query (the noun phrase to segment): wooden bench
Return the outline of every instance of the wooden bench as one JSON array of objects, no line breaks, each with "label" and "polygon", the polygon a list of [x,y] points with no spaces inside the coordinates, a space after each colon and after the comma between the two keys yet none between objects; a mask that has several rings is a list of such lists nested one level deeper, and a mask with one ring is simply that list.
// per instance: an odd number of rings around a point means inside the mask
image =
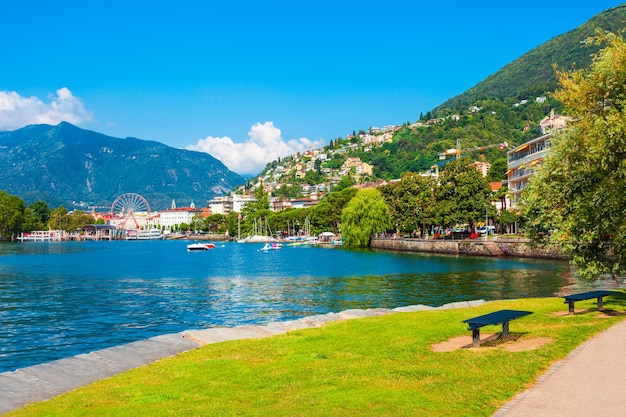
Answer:
[{"label": "wooden bench", "polygon": [[564,300],[569,306],[568,310],[570,314],[574,314],[574,302],[579,301],[597,298],[597,309],[601,310],[603,306],[603,297],[613,295],[621,294],[621,292],[605,290],[597,290],[588,292],[563,296]]},{"label": "wooden bench", "polygon": [[480,327],[488,325],[495,325],[502,324],[502,333],[501,337],[506,337],[509,333],[509,321],[526,316],[533,313],[528,311],[512,310],[502,310],[494,312],[462,321],[468,324],[468,330],[472,330],[472,347],[480,347]]}]

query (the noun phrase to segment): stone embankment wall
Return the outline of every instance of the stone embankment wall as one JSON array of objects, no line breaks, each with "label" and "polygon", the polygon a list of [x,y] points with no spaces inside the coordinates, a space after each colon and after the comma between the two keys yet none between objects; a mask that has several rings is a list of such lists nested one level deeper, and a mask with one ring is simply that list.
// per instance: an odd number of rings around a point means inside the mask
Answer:
[{"label": "stone embankment wall", "polygon": [[506,256],[532,258],[557,259],[567,260],[567,257],[560,253],[557,248],[535,247],[531,246],[528,239],[499,239],[453,240],[431,239],[382,238],[372,238],[371,247],[375,249],[432,253],[477,256]]}]

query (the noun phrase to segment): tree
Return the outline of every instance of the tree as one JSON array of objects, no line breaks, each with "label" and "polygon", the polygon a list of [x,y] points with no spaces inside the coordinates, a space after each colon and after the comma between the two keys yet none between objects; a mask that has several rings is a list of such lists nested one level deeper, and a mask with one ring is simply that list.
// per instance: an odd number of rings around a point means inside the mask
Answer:
[{"label": "tree", "polygon": [[335,190],[310,209],[310,220],[312,228],[316,231],[328,231],[332,229],[334,234],[338,234],[342,220],[342,211],[348,202],[354,197],[357,192],[356,188],[350,187],[339,191]]},{"label": "tree", "polygon": [[380,190],[389,208],[391,219],[391,223],[397,227],[400,231],[412,231],[421,229],[422,236],[425,232],[426,225],[432,224],[432,212],[435,208],[434,191],[436,185],[433,179],[429,177],[424,177],[414,173],[410,173],[403,176],[401,181],[393,183],[380,187]]},{"label": "tree", "polygon": [[5,191],[0,191],[0,238],[9,239],[21,232],[25,216],[26,207],[24,201],[16,196],[7,194]]},{"label": "tree", "polygon": [[86,225],[95,223],[95,218],[81,210],[75,210],[70,216],[70,231],[80,229]]},{"label": "tree", "polygon": [[41,201],[37,201],[26,207],[25,215],[25,219],[23,227],[24,231],[43,230],[47,230],[51,211],[46,203]]},{"label": "tree", "polygon": [[373,234],[385,231],[389,225],[389,213],[388,208],[379,190],[372,188],[359,190],[342,211],[342,236],[346,246],[353,247],[368,247]]},{"label": "tree", "polygon": [[72,230],[71,222],[71,218],[67,210],[63,206],[59,206],[51,212],[50,216],[49,225],[50,230],[63,230],[68,232]]},{"label": "tree", "polygon": [[500,182],[505,180],[507,176],[506,171],[507,173],[507,160],[504,158],[499,158],[492,163],[489,170],[487,174],[487,180],[490,182]]},{"label": "tree", "polygon": [[467,223],[472,224],[484,218],[486,208],[489,203],[491,192],[488,182],[470,163],[469,158],[463,157],[446,164],[444,170],[440,175],[440,183],[436,190],[437,205],[435,212],[438,219],[438,223],[444,227]]},{"label": "tree", "polygon": [[347,176],[342,177],[335,188],[336,191],[340,191],[347,188],[352,187],[353,184],[354,186],[354,182],[350,175],[345,175]]},{"label": "tree", "polygon": [[579,274],[586,278],[608,273],[617,276],[626,274],[626,153],[626,45],[621,34],[596,32],[596,36],[587,42],[606,46],[593,56],[592,65],[587,69],[564,71],[557,69],[557,78],[561,87],[553,94],[555,98],[563,103],[575,122],[552,138],[552,148],[543,165],[536,172],[522,194],[522,213],[526,219],[525,229],[535,242],[559,245],[562,251],[570,255],[572,263],[578,267]]},{"label": "tree", "polygon": [[228,229],[228,220],[227,216],[222,214],[217,213],[211,215],[204,219],[204,225],[203,230],[206,230],[214,234],[224,234]]}]

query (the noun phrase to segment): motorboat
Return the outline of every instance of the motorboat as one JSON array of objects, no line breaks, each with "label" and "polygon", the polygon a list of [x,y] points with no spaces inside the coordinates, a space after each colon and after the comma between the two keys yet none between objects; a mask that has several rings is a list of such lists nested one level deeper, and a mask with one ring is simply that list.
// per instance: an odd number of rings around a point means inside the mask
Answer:
[{"label": "motorboat", "polygon": [[215,248],[215,244],[211,243],[194,243],[187,245],[187,251],[203,251],[213,249]]}]

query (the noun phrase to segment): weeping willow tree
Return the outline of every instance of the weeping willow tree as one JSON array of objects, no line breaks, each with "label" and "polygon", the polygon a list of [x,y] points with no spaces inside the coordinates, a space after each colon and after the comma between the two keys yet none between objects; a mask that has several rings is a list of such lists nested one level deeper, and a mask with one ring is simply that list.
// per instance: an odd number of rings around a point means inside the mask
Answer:
[{"label": "weeping willow tree", "polygon": [[373,234],[385,231],[389,226],[389,211],[382,195],[377,189],[370,188],[359,190],[343,209],[341,217],[342,221],[342,234],[345,246],[354,247],[368,247]]}]

